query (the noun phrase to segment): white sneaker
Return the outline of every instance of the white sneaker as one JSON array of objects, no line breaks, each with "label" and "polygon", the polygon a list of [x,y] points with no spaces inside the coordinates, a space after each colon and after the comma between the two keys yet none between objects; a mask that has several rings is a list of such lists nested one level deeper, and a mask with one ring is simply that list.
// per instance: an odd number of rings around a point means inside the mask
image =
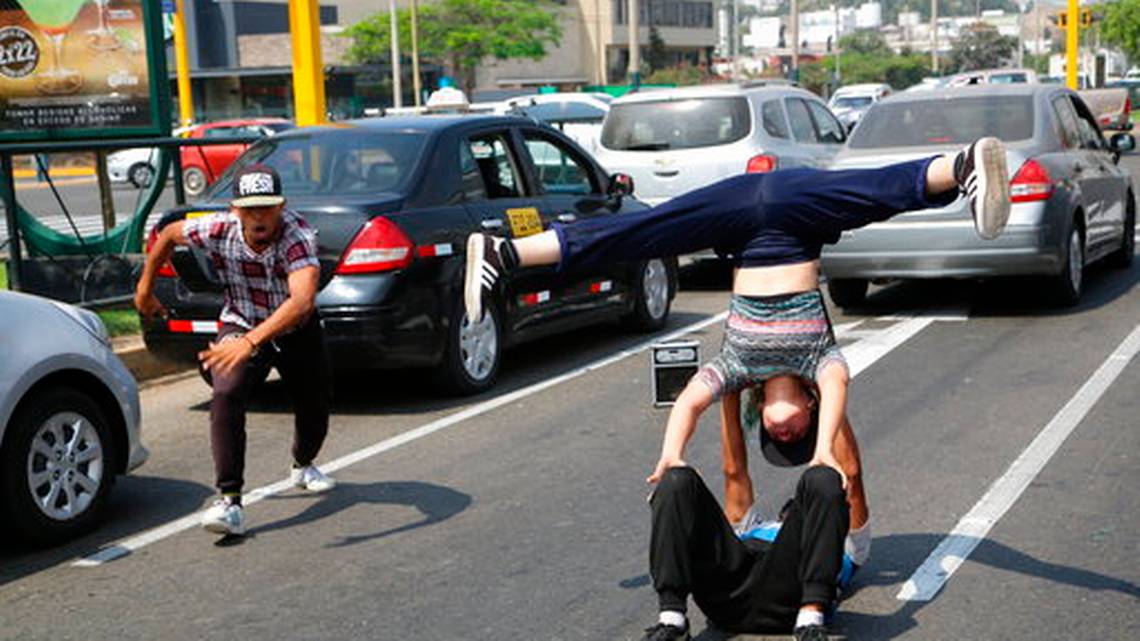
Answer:
[{"label": "white sneaker", "polygon": [[301,468],[291,468],[291,481],[294,486],[314,493],[324,492],[333,489],[336,485],[335,479],[322,473],[315,465],[311,465]]},{"label": "white sneaker", "polygon": [[203,514],[201,525],[205,530],[213,533],[225,535],[244,535],[245,531],[244,516],[241,506],[224,499],[219,499]]},{"label": "white sneaker", "polygon": [[1010,212],[1009,179],[1004,146],[999,139],[988,137],[979,139],[961,151],[955,163],[956,180],[965,191],[977,233],[983,239],[991,240],[999,236],[1006,226]]}]

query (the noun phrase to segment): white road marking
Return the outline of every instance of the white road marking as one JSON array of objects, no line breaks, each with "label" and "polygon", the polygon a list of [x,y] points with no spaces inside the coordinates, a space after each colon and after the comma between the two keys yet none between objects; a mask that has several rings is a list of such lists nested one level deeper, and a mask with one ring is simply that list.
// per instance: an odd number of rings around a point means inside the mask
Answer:
[{"label": "white road marking", "polygon": [[977,503],[960,521],[903,586],[897,596],[898,601],[928,601],[932,599],[999,520],[1015,502],[1058,450],[1066,439],[1140,350],[1140,325],[1138,325],[1043,429],[1000,478],[995,481]]},{"label": "white road marking", "polygon": [[[649,349],[652,344],[672,340],[725,320],[728,312],[723,312],[663,336],[659,336],[574,370],[491,399],[343,456],[320,466],[323,471],[331,473],[460,423],[544,390],[613,364]],[[843,348],[853,377],[931,323],[934,318],[912,318],[885,329],[873,336]],[[200,522],[201,512],[197,512],[115,543],[97,552],[74,561],[72,565],[78,567],[95,567],[122,557],[143,547],[197,526]],[[243,496],[243,505],[247,507],[265,498],[289,490],[293,485],[286,479],[250,491]],[[846,330],[859,323],[845,324]]]}]

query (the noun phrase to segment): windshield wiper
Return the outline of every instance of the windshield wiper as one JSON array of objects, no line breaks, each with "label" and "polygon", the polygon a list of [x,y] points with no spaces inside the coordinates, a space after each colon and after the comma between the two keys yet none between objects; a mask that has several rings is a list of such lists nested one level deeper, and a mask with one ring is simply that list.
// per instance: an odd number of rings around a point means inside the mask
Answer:
[{"label": "windshield wiper", "polygon": [[649,142],[647,143],[642,143],[628,146],[624,149],[631,151],[653,151],[669,149],[671,145],[667,142]]}]

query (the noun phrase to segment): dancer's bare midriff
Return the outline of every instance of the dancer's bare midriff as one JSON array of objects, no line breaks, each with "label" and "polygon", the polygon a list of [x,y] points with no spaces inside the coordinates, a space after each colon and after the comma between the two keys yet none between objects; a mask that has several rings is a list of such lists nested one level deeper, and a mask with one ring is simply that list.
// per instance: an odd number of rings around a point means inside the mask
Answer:
[{"label": "dancer's bare midriff", "polygon": [[747,267],[737,268],[734,272],[733,293],[737,295],[752,296],[769,296],[815,290],[819,285],[819,260],[798,263],[759,267]]}]

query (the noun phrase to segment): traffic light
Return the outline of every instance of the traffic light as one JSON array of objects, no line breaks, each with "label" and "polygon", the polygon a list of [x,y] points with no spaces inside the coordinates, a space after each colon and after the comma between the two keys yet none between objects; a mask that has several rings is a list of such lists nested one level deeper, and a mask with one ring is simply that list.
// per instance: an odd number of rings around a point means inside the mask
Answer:
[{"label": "traffic light", "polygon": [[1082,28],[1086,28],[1090,27],[1093,22],[1093,15],[1091,9],[1085,8],[1080,10],[1080,24]]},{"label": "traffic light", "polygon": [[[1081,8],[1079,15],[1079,26],[1082,28],[1089,28],[1096,19],[1093,14],[1092,10],[1087,8]],[[1060,11],[1054,16],[1053,21],[1057,27],[1064,29],[1068,27],[1068,11]]]}]

